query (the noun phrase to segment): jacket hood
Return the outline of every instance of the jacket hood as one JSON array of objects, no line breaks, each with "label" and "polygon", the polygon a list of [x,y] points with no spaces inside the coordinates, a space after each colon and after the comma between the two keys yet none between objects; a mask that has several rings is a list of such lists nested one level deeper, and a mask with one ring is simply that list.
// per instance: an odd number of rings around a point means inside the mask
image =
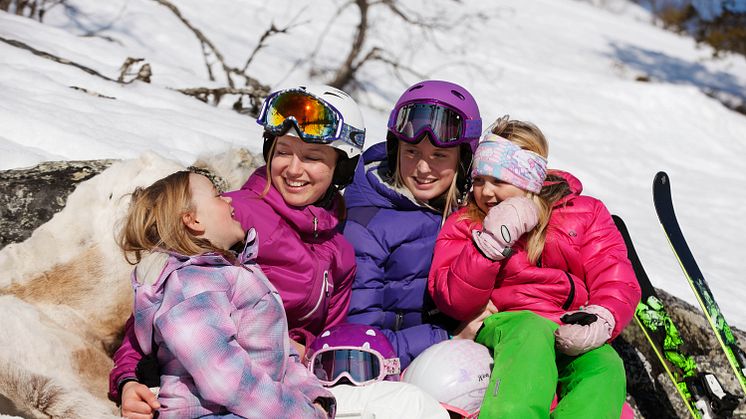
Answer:
[{"label": "jacket hood", "polygon": [[[288,205],[274,186],[270,185],[268,193],[262,198],[273,210],[298,232],[305,236],[314,235],[321,237],[331,236],[336,232],[339,224],[338,214],[338,204],[334,202],[331,208],[327,209],[313,205],[308,205],[301,207]],[[258,196],[262,195],[267,184],[266,165],[256,169],[241,189],[251,191]]]},{"label": "jacket hood", "polygon": [[[579,196],[582,192],[583,188],[582,183],[573,175],[568,172],[563,171],[554,169],[550,169],[547,173],[549,175],[553,175],[561,177],[568,185],[571,193],[555,202],[554,207],[562,205],[574,199]],[[545,180],[544,186],[550,185],[552,183]]]},{"label": "jacket hood", "polygon": [[371,146],[363,155],[363,164],[357,166],[354,182],[345,189],[345,203],[348,208],[372,206],[379,208],[387,208],[405,211],[419,211],[428,207],[417,202],[406,187],[398,188],[389,183],[389,169],[386,156],[386,143],[382,142]]},{"label": "jacket hood", "polygon": [[[137,339],[145,355],[151,353],[153,341],[153,327],[155,316],[163,301],[166,283],[170,275],[175,271],[188,265],[200,265],[229,266],[234,264],[221,254],[212,252],[193,256],[187,256],[164,250],[154,250],[142,258],[133,271],[131,279],[135,294],[134,311],[135,322],[143,326],[134,328]],[[258,251],[257,232],[252,227],[246,234],[243,249],[237,257],[237,263],[244,264],[254,264]]]}]

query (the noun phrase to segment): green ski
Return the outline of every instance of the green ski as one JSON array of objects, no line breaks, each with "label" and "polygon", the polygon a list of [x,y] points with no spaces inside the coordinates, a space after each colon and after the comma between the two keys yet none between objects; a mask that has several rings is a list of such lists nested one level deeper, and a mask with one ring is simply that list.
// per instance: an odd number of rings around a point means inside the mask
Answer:
[{"label": "green ski", "polygon": [[733,411],[738,405],[739,399],[723,390],[717,378],[711,373],[700,371],[694,358],[684,351],[684,342],[647,275],[637,254],[626,226],[621,218],[614,214],[613,219],[624,239],[631,262],[642,291],[642,298],[636,309],[634,318],[673,384],[692,417],[697,419],[724,418],[730,417]]},{"label": "green ski", "polygon": [[689,248],[678,223],[673,207],[670,184],[670,179],[665,172],[659,172],[654,179],[653,191],[654,203],[657,215],[672,248],[690,285],[730,364],[743,390],[746,394],[746,355],[737,342],[695,260]]}]

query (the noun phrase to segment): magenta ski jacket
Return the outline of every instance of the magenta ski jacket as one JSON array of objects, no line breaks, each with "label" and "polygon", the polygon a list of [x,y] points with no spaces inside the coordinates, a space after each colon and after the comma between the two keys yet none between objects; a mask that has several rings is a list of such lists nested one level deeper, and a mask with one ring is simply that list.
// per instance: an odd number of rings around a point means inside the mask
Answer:
[{"label": "magenta ski jacket", "polygon": [[494,262],[481,254],[472,241],[472,230],[481,228],[481,224],[464,218],[465,208],[453,214],[448,218],[437,239],[429,280],[429,290],[437,306],[445,313],[461,320],[467,319],[481,311],[490,299],[500,311],[528,310],[561,324],[559,318],[566,312],[590,304],[604,306],[614,315],[616,324],[611,336],[615,338],[631,320],[641,295],[639,286],[627,256],[625,244],[606,207],[598,199],[580,195],[582,188],[580,181],[567,172],[551,171],[556,175],[563,176],[573,192],[555,204],[547,229],[546,243],[538,266],[529,263],[523,236],[514,246],[515,254],[502,261]]}]

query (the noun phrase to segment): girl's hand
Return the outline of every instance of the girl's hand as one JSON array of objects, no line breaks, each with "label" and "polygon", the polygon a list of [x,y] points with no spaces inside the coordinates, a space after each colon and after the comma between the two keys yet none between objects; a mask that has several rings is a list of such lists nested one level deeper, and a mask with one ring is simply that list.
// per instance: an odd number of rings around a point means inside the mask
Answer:
[{"label": "girl's hand", "polygon": [[481,231],[476,230],[472,232],[475,245],[490,259],[496,261],[502,260],[512,254],[512,247],[520,237],[534,228],[538,222],[538,209],[533,201],[526,197],[511,197],[490,209],[483,222],[483,227]]},{"label": "girl's hand", "polygon": [[594,305],[589,305],[583,309],[566,313],[560,318],[565,324],[561,325],[554,333],[557,348],[563,353],[573,356],[579,355],[601,346],[610,339],[615,325],[615,319],[611,312],[602,306]]},{"label": "girl's hand", "polygon": [[467,339],[474,340],[485,319],[493,314],[498,313],[497,309],[490,300],[484,310],[472,319],[461,323],[452,339]]},{"label": "girl's hand", "polygon": [[300,357],[299,359],[304,360],[304,356],[306,348],[303,344],[299,343],[291,338],[290,341],[298,353]]},{"label": "girl's hand", "polygon": [[329,417],[329,413],[324,409],[320,403],[316,402],[313,403],[313,404],[316,409],[323,414],[324,417]]},{"label": "girl's hand", "polygon": [[155,396],[148,387],[136,381],[128,381],[122,386],[121,401],[121,416],[132,419],[149,419],[153,418],[153,412],[161,407]]}]

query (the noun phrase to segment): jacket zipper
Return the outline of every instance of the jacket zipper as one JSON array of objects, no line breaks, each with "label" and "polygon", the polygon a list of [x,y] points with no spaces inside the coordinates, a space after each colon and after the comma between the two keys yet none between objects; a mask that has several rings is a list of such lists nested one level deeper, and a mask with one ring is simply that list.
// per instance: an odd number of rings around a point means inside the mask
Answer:
[{"label": "jacket zipper", "polygon": [[569,294],[567,299],[563,305],[562,308],[567,311],[570,307],[574,299],[575,289],[574,280],[573,282],[572,278],[569,273],[565,272],[565,276],[566,275],[569,282],[570,288]]},{"label": "jacket zipper", "polygon": [[403,313],[401,312],[397,312],[396,315],[394,329],[394,331],[396,331],[400,330],[400,328],[403,322]]},{"label": "jacket zipper", "polygon": [[321,287],[321,291],[318,299],[315,305],[311,311],[302,317],[297,320],[301,321],[306,320],[317,311],[321,304],[324,299],[329,295],[329,291],[328,272],[329,271],[325,270],[323,276],[323,282]]},{"label": "jacket zipper", "polygon": [[318,219],[315,215],[313,219],[313,224],[314,238],[318,238]]}]

